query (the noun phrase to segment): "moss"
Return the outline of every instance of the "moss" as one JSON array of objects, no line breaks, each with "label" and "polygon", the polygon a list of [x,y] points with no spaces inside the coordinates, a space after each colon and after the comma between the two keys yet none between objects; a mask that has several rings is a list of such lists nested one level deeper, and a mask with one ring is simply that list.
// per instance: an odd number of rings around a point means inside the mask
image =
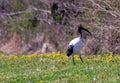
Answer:
[{"label": "moss", "polygon": [[32,13],[26,13],[22,15],[22,18],[25,18],[21,20],[17,20],[16,22],[17,26],[19,26],[23,28],[29,29],[33,27],[32,25],[33,25],[31,20],[28,20],[32,17]]},{"label": "moss", "polygon": [[20,1],[22,0],[13,0],[15,1],[11,1],[10,4],[11,7],[13,11],[19,11],[25,8],[25,5]]},{"label": "moss", "polygon": [[60,15],[57,15],[53,16],[53,17],[56,22],[61,22],[62,21],[62,17]]},{"label": "moss", "polygon": [[73,33],[69,30],[66,31],[66,36],[69,41],[73,39],[73,35],[72,37]]},{"label": "moss", "polygon": [[79,15],[79,16],[84,17],[87,15],[82,13],[80,14]]},{"label": "moss", "polygon": [[101,22],[104,21],[106,22],[107,20],[111,20],[115,17],[109,13],[102,11],[98,11],[96,14],[96,15],[100,20]]},{"label": "moss", "polygon": [[27,19],[23,19],[25,20],[21,20],[16,23],[20,26],[20,27],[25,28],[27,29],[32,27],[32,22]]},{"label": "moss", "polygon": [[87,2],[82,5],[89,8],[92,8],[92,3],[91,2]]},{"label": "moss", "polygon": [[18,33],[20,31],[14,28],[8,28],[8,30],[10,33],[14,33],[17,32]]}]

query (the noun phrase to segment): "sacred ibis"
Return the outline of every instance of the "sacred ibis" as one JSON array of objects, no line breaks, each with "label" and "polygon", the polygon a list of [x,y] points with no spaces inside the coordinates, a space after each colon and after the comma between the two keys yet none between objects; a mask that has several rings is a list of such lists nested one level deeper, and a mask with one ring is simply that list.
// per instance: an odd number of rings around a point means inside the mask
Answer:
[{"label": "sacred ibis", "polygon": [[79,37],[75,38],[74,39],[70,41],[68,48],[66,52],[66,56],[68,57],[72,55],[72,59],[74,64],[75,64],[74,58],[74,54],[78,54],[80,59],[81,59],[82,63],[83,61],[83,60],[79,52],[80,52],[82,45],[82,32],[83,30],[87,32],[91,35],[90,31],[82,27],[84,26],[80,25],[78,27],[78,31],[80,35]]}]

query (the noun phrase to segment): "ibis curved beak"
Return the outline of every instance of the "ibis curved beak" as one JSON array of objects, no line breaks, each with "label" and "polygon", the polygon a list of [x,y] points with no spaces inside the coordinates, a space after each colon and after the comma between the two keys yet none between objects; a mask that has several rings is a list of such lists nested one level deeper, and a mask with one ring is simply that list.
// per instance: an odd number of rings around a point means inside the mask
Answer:
[{"label": "ibis curved beak", "polygon": [[78,27],[78,32],[81,33],[83,33],[81,31],[83,30],[87,32],[92,36],[91,32],[88,30],[82,27],[84,26],[81,25],[79,26]]},{"label": "ibis curved beak", "polygon": [[81,29],[87,32],[92,36],[91,32],[88,30],[84,28]]}]

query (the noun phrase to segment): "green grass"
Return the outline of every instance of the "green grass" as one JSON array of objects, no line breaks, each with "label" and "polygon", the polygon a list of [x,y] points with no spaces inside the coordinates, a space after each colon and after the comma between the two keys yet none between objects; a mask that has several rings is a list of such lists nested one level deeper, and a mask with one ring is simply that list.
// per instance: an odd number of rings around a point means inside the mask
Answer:
[{"label": "green grass", "polygon": [[100,54],[101,59],[97,60],[93,60],[97,57],[95,56],[87,56],[83,57],[84,62],[83,64],[80,60],[76,60],[76,65],[73,65],[71,58],[68,59],[66,58],[62,55],[55,57],[57,56],[53,57],[52,55],[50,56],[34,56],[30,57],[24,56],[22,59],[20,55],[16,58],[12,57],[2,57],[0,60],[0,83],[119,83],[120,81],[120,56],[114,56],[111,61],[107,62],[107,58],[105,56],[101,55]]}]

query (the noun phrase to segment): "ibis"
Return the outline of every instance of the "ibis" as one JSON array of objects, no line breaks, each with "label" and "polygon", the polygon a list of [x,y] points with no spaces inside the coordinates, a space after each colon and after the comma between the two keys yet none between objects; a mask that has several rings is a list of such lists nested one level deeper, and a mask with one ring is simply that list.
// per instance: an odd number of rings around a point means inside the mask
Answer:
[{"label": "ibis", "polygon": [[80,54],[80,51],[82,47],[82,31],[86,31],[87,32],[91,35],[91,32],[88,30],[82,27],[84,26],[80,25],[77,27],[78,33],[81,35],[79,37],[75,38],[72,40],[70,42],[68,46],[68,48],[66,52],[66,56],[68,57],[72,55],[72,60],[74,65],[75,64],[74,57],[75,54],[78,54],[81,61],[83,62],[83,60]]}]

